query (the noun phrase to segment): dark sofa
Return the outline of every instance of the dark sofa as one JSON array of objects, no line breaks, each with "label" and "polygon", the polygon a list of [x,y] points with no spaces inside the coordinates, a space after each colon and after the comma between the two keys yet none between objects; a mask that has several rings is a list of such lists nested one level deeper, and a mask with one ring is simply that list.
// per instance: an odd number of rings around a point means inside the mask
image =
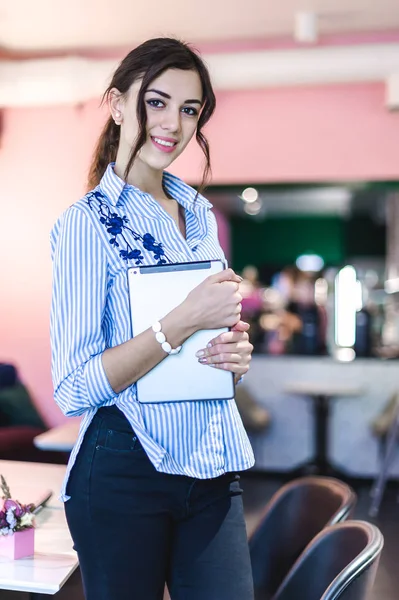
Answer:
[{"label": "dark sofa", "polygon": [[15,365],[0,363],[0,459],[63,464],[67,462],[67,455],[63,453],[40,450],[34,446],[33,438],[49,429],[36,409],[27,389],[20,380]]}]

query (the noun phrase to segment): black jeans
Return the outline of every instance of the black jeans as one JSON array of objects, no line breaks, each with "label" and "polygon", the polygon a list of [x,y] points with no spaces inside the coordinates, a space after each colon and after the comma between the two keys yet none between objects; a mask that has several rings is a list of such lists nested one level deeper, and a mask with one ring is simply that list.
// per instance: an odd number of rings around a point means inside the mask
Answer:
[{"label": "black jeans", "polygon": [[229,473],[214,479],[201,480],[184,476],[166,474],[156,471],[121,411],[115,407],[99,409],[85,436],[68,482],[67,493],[72,497],[65,504],[67,520],[79,559],[86,600],[162,600],[166,581],[172,600],[253,600],[253,586],[239,478],[237,474]]}]

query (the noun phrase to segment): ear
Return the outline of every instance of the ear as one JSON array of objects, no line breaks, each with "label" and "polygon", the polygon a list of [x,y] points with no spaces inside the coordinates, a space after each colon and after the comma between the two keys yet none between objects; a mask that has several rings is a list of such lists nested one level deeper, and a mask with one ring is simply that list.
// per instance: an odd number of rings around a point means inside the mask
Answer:
[{"label": "ear", "polygon": [[112,88],[109,93],[108,98],[108,103],[111,115],[116,124],[119,125],[123,122],[123,114],[124,104],[122,95],[120,91],[115,88]]}]

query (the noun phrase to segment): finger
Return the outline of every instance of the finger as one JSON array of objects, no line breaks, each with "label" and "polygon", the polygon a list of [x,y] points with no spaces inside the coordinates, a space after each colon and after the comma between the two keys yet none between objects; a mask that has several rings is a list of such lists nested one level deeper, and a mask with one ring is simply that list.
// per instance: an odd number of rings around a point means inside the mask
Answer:
[{"label": "finger", "polygon": [[202,358],[206,357],[219,355],[224,354],[243,354],[238,343],[229,343],[227,344],[217,344],[214,346],[209,347],[200,351],[196,353],[197,358]]},{"label": "finger", "polygon": [[218,345],[225,344],[237,343],[242,342],[246,342],[250,339],[247,332],[235,331],[234,328],[231,331],[225,332],[213,339],[207,344],[207,348],[211,348]]},{"label": "finger", "polygon": [[232,332],[233,331],[247,332],[250,328],[250,325],[246,322],[241,320],[232,328]]},{"label": "finger", "polygon": [[196,353],[201,355],[197,357],[200,358],[210,356],[215,356],[219,354],[238,354],[243,357],[247,357],[247,356],[252,354],[253,348],[252,344],[246,340],[227,344],[217,344],[213,346],[206,348],[203,353]]},{"label": "finger", "polygon": [[200,358],[199,361],[202,364],[208,365],[224,363],[240,363],[243,359],[242,355],[238,353],[231,353],[225,352],[221,354],[211,355],[205,356]]},{"label": "finger", "polygon": [[244,342],[249,340],[248,332],[232,331],[225,332],[221,334],[212,340],[208,345],[208,347],[215,346],[219,344],[226,344]]},{"label": "finger", "polygon": [[243,366],[236,363],[216,363],[218,364],[213,364],[209,365],[210,367],[224,370],[229,371],[235,374],[240,376],[244,375],[248,372],[249,368],[249,365]]},{"label": "finger", "polygon": [[237,283],[240,283],[244,280],[234,272],[233,269],[229,268],[210,276],[209,279],[212,283],[220,283],[226,281],[233,281]]},{"label": "finger", "polygon": [[241,301],[237,304],[236,308],[235,313],[236,314],[240,315],[241,318],[242,306]]}]

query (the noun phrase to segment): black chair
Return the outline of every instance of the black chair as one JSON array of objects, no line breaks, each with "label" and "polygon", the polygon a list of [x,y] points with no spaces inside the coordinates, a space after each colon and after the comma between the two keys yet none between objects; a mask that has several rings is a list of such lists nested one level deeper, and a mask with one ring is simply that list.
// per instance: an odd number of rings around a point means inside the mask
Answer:
[{"label": "black chair", "polygon": [[317,536],[306,548],[291,570],[274,596],[272,600],[297,600],[301,598],[308,600],[365,600],[369,597],[375,578],[383,545],[383,536],[377,527],[367,522],[359,521],[347,521],[324,529]]},{"label": "black chair", "polygon": [[399,429],[399,394],[395,393],[392,397],[386,409],[375,422],[373,428],[375,434],[380,436],[383,449],[380,467],[371,490],[371,495],[372,499],[369,511],[370,517],[377,517],[384,494],[386,485],[389,475],[389,471],[396,454]]},{"label": "black chair", "polygon": [[357,498],[355,492],[346,484],[336,479],[323,477],[305,477],[294,480],[283,486],[272,498],[266,506],[258,526],[250,537],[249,542],[256,600],[270,600],[297,559],[308,544],[324,527],[340,522],[350,517],[355,506]]}]

